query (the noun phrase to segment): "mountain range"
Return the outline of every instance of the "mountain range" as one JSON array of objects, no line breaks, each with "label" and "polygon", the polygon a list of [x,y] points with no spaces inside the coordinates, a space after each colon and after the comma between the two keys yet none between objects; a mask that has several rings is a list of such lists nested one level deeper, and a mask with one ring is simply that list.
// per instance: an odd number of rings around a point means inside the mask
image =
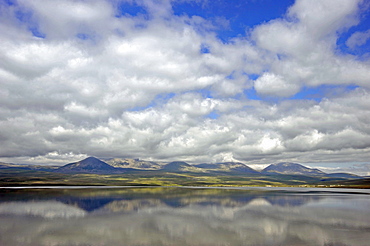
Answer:
[{"label": "mountain range", "polygon": [[20,164],[0,163],[0,186],[26,186],[49,185],[87,185],[140,186],[304,186],[327,187],[337,187],[370,188],[370,178],[347,173],[327,173],[317,169],[307,167],[298,163],[284,162],[271,164],[262,170],[256,170],[240,162],[230,162],[210,163],[190,164],[184,161],[162,162],[147,161],[138,159],[129,159],[113,158],[99,159],[95,157],[88,158],[61,166],[24,165]]},{"label": "mountain range", "polygon": [[260,171],[255,170],[245,164],[238,162],[206,163],[192,165],[182,161],[176,161],[168,163],[159,163],[151,161],[147,161],[136,159],[123,159],[117,158],[107,159],[104,161],[94,157],[89,157],[85,159],[77,162],[64,165],[54,170],[54,172],[65,173],[79,173],[102,174],[111,174],[128,173],[138,171],[144,172],[145,171],[182,173],[187,172],[191,173],[224,174],[255,175],[298,175],[333,178],[354,179],[362,177],[352,174],[346,173],[326,173],[318,169],[310,168],[297,163],[283,162],[272,164]]}]

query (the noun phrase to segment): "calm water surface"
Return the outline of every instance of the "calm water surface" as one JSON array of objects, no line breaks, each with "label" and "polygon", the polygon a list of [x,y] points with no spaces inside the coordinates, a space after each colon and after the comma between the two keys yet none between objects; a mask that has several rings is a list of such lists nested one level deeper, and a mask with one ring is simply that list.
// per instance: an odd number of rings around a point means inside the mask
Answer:
[{"label": "calm water surface", "polygon": [[325,245],[329,246],[358,245],[370,246],[370,190],[338,189],[252,188],[228,189],[184,188],[116,188],[71,187],[68,189],[59,187],[19,189],[0,188],[0,246],[32,245],[39,246],[48,245],[52,246],[67,245],[133,245],[138,246],[148,245],[152,246],[159,245],[213,245]]}]

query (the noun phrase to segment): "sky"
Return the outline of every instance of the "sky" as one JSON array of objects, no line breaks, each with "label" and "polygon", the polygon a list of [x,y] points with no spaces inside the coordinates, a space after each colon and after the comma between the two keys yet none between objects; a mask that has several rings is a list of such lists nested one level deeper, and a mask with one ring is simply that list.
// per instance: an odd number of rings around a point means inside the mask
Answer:
[{"label": "sky", "polygon": [[115,157],[162,161],[182,160],[191,163],[237,161],[256,167],[283,161],[296,162],[312,167],[320,167],[324,171],[350,171],[357,174],[370,175],[370,0],[213,0],[32,0],[0,0],[0,161],[16,163],[43,164],[64,164],[91,156],[103,158]]}]

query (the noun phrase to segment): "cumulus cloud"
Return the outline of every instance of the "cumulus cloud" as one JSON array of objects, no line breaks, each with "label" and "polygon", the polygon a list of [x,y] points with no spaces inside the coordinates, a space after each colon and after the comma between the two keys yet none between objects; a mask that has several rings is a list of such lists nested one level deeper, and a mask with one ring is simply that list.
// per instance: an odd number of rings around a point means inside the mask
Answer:
[{"label": "cumulus cloud", "polygon": [[[58,158],[67,161],[74,161],[84,156],[111,157],[132,157],[156,160],[182,159],[191,162],[233,160],[256,164],[263,164],[283,160],[310,162],[327,160],[364,161],[369,153],[369,88],[370,66],[368,61],[337,53],[336,43],[340,34],[359,22],[359,1],[348,0],[334,1],[296,1],[283,17],[256,26],[244,36],[235,37],[224,43],[217,36],[217,25],[201,16],[173,15],[171,1],[126,1],[143,9],[143,14],[120,14],[118,8],[120,1],[18,1],[12,4],[0,4],[0,86],[0,136],[2,160],[19,160],[23,162],[56,163]],[[332,85],[345,89],[339,94],[327,95],[321,100],[290,99],[304,88],[315,88],[322,85]],[[363,34],[352,34],[346,44],[351,47],[361,45],[366,39]],[[252,89],[264,100],[254,100],[245,94]],[[347,91],[348,85],[355,86]]]},{"label": "cumulus cloud", "polygon": [[[290,92],[286,89],[284,94],[278,88],[275,92],[276,96],[285,96],[294,95],[301,86],[317,86],[323,84],[350,84],[354,83],[368,88],[368,72],[369,64],[356,61],[350,56],[337,56],[336,41],[338,40],[339,34],[358,23],[358,14],[360,1],[315,1],[297,1],[289,10],[286,18],[274,20],[262,25],[256,27],[253,31],[252,35],[258,46],[267,50],[278,57],[271,64],[270,72],[282,79],[276,80],[276,87],[281,88],[287,88],[294,84]],[[274,89],[270,88],[270,94],[274,94]],[[256,84],[258,89],[262,81]]]},{"label": "cumulus cloud", "polygon": [[298,92],[299,90],[299,86],[293,84],[293,85],[290,84],[285,81],[282,76],[273,74],[274,73],[264,73],[263,75],[256,80],[254,84],[254,88],[256,89],[257,93],[264,95],[278,96],[283,97],[292,95]]},{"label": "cumulus cloud", "polygon": [[346,44],[348,47],[352,49],[358,47],[356,46],[360,46],[364,44],[369,40],[370,36],[370,30],[368,30],[364,32],[356,32],[350,36],[351,37],[347,39]]}]

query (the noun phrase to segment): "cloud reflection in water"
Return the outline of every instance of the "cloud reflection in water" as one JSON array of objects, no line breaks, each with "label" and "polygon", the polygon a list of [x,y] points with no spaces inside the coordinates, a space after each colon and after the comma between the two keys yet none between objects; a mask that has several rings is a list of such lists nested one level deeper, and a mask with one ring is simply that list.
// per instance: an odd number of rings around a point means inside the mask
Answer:
[{"label": "cloud reflection in water", "polygon": [[[148,189],[142,191],[126,189],[123,193],[101,193],[97,195],[90,191],[66,195],[48,195],[42,198],[51,200],[35,201],[8,201],[0,204],[0,245],[144,245],[338,245],[366,245],[370,240],[370,200],[367,194],[309,194],[273,192],[256,192],[216,190],[193,190],[175,189],[152,192]],[[91,201],[95,199],[94,210],[80,209],[88,206],[80,201]],[[99,199],[103,199],[104,203],[98,208]]]}]

